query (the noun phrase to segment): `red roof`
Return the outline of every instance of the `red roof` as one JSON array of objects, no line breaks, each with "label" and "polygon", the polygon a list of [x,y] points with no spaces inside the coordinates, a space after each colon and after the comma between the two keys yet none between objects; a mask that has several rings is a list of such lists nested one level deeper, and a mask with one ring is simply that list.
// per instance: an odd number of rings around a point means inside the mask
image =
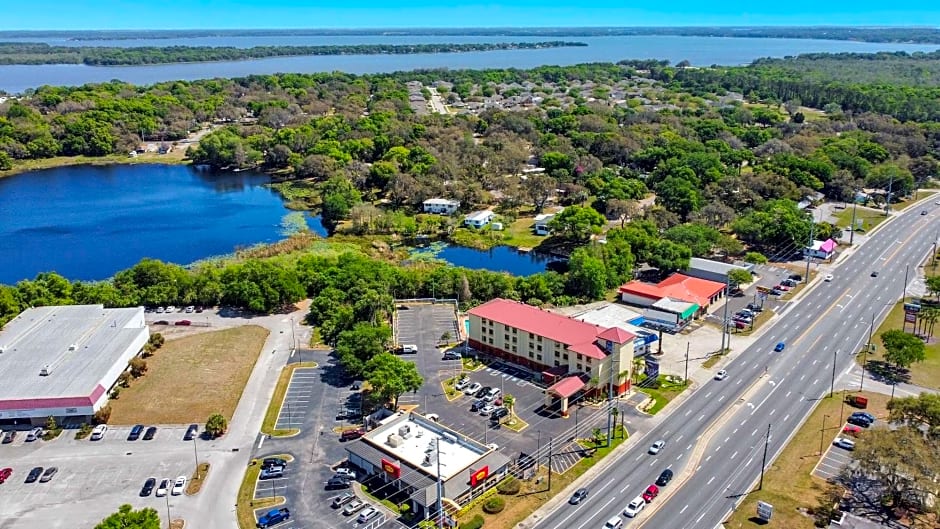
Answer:
[{"label": "red roof", "polygon": [[[601,359],[606,358],[606,352],[594,342],[608,329],[544,310],[516,301],[497,298],[469,310],[470,314],[541,336],[566,345],[573,351],[584,354],[592,358]],[[626,343],[617,340],[610,340],[620,343]],[[630,333],[621,331],[631,337]]]},{"label": "red roof", "polygon": [[651,298],[660,299],[668,297],[697,304],[702,307],[707,306],[711,297],[719,293],[725,288],[725,284],[684,275],[685,274],[676,273],[655,285],[636,281],[632,281],[620,287],[619,292]]},{"label": "red roof", "polygon": [[586,383],[580,376],[569,376],[557,382],[548,388],[548,390],[562,398],[566,398],[570,397],[580,390],[585,387]]},{"label": "red roof", "polygon": [[90,395],[77,397],[59,397],[41,398],[0,400],[0,410],[46,409],[52,408],[81,407],[93,406],[106,390],[98,383]]},{"label": "red roof", "polygon": [[620,344],[624,344],[630,341],[637,336],[619,327],[613,327],[606,330],[599,335],[598,338]]}]

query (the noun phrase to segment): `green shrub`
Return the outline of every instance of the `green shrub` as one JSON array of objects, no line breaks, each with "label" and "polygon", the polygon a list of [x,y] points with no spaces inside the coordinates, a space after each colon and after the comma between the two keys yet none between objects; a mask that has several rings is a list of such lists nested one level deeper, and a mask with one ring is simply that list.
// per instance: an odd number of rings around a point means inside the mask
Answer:
[{"label": "green shrub", "polygon": [[505,507],[505,500],[498,496],[494,496],[484,501],[483,508],[484,512],[491,514],[495,514],[501,512]]},{"label": "green shrub", "polygon": [[459,524],[459,529],[479,529],[483,526],[484,522],[483,516],[478,514],[474,516],[471,520],[463,524]]},{"label": "green shrub", "polygon": [[499,494],[508,495],[515,495],[519,493],[521,489],[521,484],[519,480],[512,476],[510,476],[503,481],[497,486],[497,490]]},{"label": "green shrub", "polygon": [[80,427],[75,434],[75,439],[80,440],[84,439],[90,435],[92,428],[90,425],[83,423]]}]

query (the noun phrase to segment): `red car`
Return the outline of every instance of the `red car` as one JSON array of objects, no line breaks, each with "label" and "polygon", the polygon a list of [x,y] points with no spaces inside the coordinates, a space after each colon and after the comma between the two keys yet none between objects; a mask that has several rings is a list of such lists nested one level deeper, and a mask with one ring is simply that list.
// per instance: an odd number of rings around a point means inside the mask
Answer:
[{"label": "red car", "polygon": [[0,472],[0,484],[4,483],[11,475],[13,471],[12,468],[3,468]]},{"label": "red car", "polygon": [[175,325],[178,326],[189,326],[191,325],[191,321],[189,320],[187,320],[183,319],[185,320],[180,320],[175,322]]},{"label": "red car", "polygon": [[862,430],[861,427],[853,425],[847,425],[843,428],[843,432],[848,434],[855,435],[859,434]]},{"label": "red car", "polygon": [[643,500],[647,503],[649,503],[658,496],[659,490],[657,486],[653,484],[651,484],[642,495]]},{"label": "red car", "polygon": [[357,429],[355,430],[347,430],[342,432],[340,439],[341,442],[359,439],[361,437],[367,433],[361,429]]}]

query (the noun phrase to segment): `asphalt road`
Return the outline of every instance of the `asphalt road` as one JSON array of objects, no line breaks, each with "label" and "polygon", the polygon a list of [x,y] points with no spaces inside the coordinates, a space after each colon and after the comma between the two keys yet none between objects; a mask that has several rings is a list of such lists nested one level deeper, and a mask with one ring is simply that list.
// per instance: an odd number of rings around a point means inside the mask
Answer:
[{"label": "asphalt road", "polygon": [[[710,380],[617,460],[608,471],[597,476],[588,486],[593,496],[578,506],[562,505],[535,524],[540,529],[600,529],[607,520],[617,515],[668,466],[677,476],[637,519],[624,518],[626,527],[684,528],[717,527],[757,483],[769,424],[768,461],[773,460],[821,397],[828,395],[833,376],[837,378],[850,369],[854,355],[867,340],[873,313],[876,327],[902,294],[906,267],[914,269],[929,250],[938,234],[940,207],[931,205],[916,207],[894,219],[837,267],[832,282],[819,281],[798,303],[792,303],[754,344],[726,366],[730,376],[722,381]],[[656,456],[646,453],[651,442],[665,438],[667,446]],[[782,341],[787,344],[783,352],[773,352],[774,345]],[[873,270],[880,272],[877,278],[869,277]],[[919,215],[922,209],[928,210],[929,215]]]}]

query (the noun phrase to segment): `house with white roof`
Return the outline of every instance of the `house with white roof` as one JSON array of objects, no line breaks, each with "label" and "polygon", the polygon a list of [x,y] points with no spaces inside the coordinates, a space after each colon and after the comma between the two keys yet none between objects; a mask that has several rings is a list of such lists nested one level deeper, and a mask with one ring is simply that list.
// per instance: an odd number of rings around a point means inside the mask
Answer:
[{"label": "house with white roof", "polygon": [[480,228],[489,224],[495,217],[495,213],[490,210],[482,210],[473,212],[467,215],[464,220],[464,225],[469,227]]},{"label": "house with white roof", "polygon": [[448,215],[455,213],[459,208],[461,203],[459,201],[441,198],[434,198],[423,201],[423,211],[426,213],[430,213]]}]

